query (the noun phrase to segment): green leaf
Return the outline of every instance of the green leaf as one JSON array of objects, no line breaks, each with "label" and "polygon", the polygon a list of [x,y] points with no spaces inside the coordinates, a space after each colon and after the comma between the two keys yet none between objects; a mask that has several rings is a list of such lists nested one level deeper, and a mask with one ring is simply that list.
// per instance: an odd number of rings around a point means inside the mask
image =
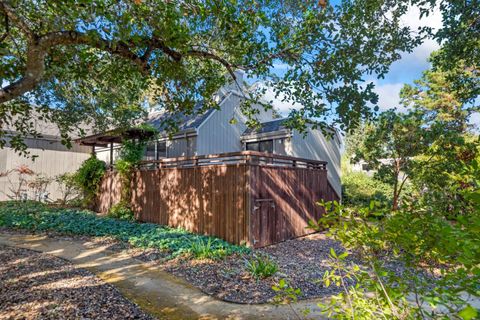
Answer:
[{"label": "green leaf", "polygon": [[466,320],[470,320],[476,318],[478,314],[478,310],[470,305],[468,305],[468,306],[459,312],[458,314],[462,319]]}]

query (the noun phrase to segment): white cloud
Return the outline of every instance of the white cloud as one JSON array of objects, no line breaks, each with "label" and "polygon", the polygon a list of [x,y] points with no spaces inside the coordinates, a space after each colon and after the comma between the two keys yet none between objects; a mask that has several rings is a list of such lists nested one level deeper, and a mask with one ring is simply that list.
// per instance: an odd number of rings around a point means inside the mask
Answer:
[{"label": "white cloud", "polygon": [[272,104],[274,108],[278,110],[281,114],[285,116],[293,109],[299,109],[301,106],[298,104],[293,105],[291,102],[286,101],[282,101],[285,96],[286,95],[280,94],[278,98],[275,97],[275,93],[273,89],[271,87],[267,87],[267,89],[263,98],[268,102],[272,101]]},{"label": "white cloud", "polygon": [[470,119],[470,125],[471,123],[474,127],[474,131],[480,133],[480,112],[473,113]]},{"label": "white cloud", "polygon": [[390,84],[376,84],[375,89],[376,93],[378,94],[379,98],[378,106],[382,111],[393,108],[399,108],[399,99],[400,101],[399,95],[400,91],[403,86],[403,83],[392,83]]},{"label": "white cloud", "polygon": [[440,10],[438,6],[433,9],[433,10],[429,12],[428,16],[424,15],[420,20],[420,13],[421,15],[420,9],[416,6],[410,6],[406,14],[401,17],[400,22],[405,26],[409,26],[413,31],[417,31],[421,27],[428,26],[436,30],[442,27],[442,16]]},{"label": "white cloud", "polygon": [[[439,49],[439,44],[434,40],[430,39],[426,39],[421,45],[417,47],[410,53],[403,53],[401,59],[392,64],[390,71],[387,77],[391,82],[398,82],[411,77],[412,73],[417,74],[419,71],[427,69],[429,65],[427,60],[432,52]],[[420,10],[416,7],[410,7],[407,13],[402,17],[401,21],[402,25],[410,27],[412,32],[418,32],[419,28],[427,26],[435,30],[439,29],[442,25],[442,16],[438,7],[431,11],[429,15],[425,16],[420,19]]]},{"label": "white cloud", "polygon": [[[405,108],[399,106],[399,93],[404,83],[410,83],[421,76],[421,72],[429,67],[428,59],[431,53],[439,48],[438,42],[427,38],[421,45],[417,47],[410,53],[404,53],[401,59],[392,64],[389,72],[381,83],[374,81],[376,86],[375,90],[379,96],[379,106],[380,110],[384,110],[392,108],[396,108],[400,111],[405,111]],[[431,11],[429,15],[420,19],[420,10],[416,7],[411,7],[401,20],[402,24],[411,28],[412,32],[417,32],[421,27],[428,26],[436,30],[442,26],[442,18],[441,13],[438,7]]]}]

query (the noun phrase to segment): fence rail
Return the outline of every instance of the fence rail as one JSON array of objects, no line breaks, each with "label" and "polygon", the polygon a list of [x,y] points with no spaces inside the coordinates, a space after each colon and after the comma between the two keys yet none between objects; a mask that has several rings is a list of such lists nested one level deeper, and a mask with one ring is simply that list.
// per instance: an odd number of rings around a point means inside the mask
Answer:
[{"label": "fence rail", "polygon": [[138,165],[138,169],[148,169],[171,168],[214,165],[236,164],[240,163],[244,164],[261,165],[278,166],[291,167],[310,168],[326,170],[327,162],[323,161],[313,160],[273,154],[254,151],[244,151],[240,152],[236,152],[220,154],[200,156],[186,157],[170,158],[155,160],[141,161]]}]

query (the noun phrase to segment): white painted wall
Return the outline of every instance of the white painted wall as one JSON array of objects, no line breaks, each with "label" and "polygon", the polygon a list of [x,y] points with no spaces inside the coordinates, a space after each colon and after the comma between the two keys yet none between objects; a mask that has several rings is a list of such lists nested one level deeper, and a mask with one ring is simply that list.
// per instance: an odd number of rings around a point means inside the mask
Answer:
[{"label": "white painted wall", "polygon": [[[0,173],[14,169],[22,165],[28,166],[35,174],[39,174],[48,178],[53,178],[64,173],[76,171],[84,160],[88,159],[91,148],[75,146],[73,151],[67,149],[59,142],[54,142],[39,139],[28,144],[34,147],[28,149],[32,155],[39,155],[33,160],[15,153],[12,149],[7,147],[0,150]],[[7,176],[0,177],[0,201],[8,200],[12,194],[10,190],[18,185],[18,174],[12,173]],[[50,200],[56,200],[61,197],[61,193],[58,184],[52,182],[45,191],[49,193]],[[33,190],[26,187],[25,191],[30,199],[35,197]],[[39,144],[50,149],[43,149],[33,148]],[[29,176],[27,180],[33,180],[35,176]]]}]

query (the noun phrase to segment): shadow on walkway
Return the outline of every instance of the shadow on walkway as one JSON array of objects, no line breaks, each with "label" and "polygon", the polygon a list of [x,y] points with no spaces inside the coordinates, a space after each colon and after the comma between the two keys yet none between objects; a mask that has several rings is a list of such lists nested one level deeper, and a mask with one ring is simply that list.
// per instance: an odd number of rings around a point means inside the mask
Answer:
[{"label": "shadow on walkway", "polygon": [[[10,234],[0,234],[0,243],[6,245],[39,251],[69,260],[77,267],[87,269],[103,280],[113,285],[128,299],[134,302],[147,312],[160,319],[297,319],[295,313],[290,306],[258,305],[246,305],[224,302],[207,295],[184,281],[154,267],[135,259],[124,253],[118,253],[108,250],[108,246],[86,246],[87,241],[73,240],[59,240],[40,235]],[[319,310],[315,301],[304,301],[296,304],[293,308],[300,314],[307,308],[314,312]]]}]

